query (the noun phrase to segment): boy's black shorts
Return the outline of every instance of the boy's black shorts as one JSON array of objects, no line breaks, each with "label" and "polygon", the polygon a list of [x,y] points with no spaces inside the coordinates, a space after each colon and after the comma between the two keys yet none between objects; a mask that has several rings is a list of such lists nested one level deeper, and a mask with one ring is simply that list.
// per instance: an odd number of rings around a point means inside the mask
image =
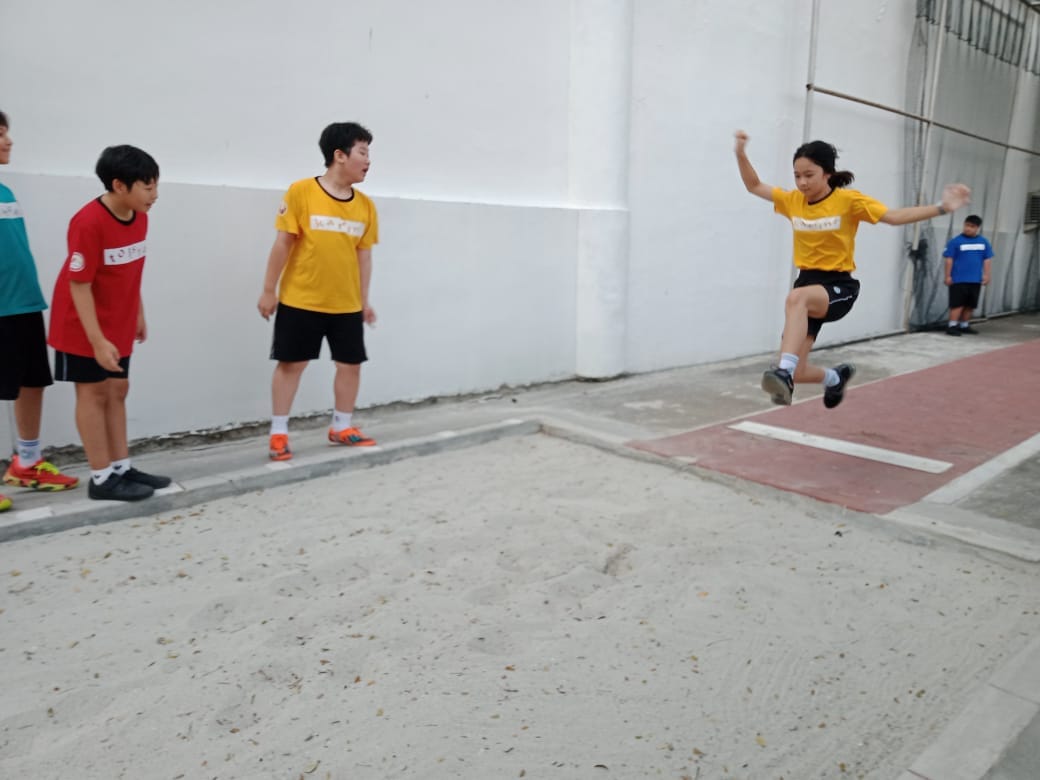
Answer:
[{"label": "boy's black shorts", "polygon": [[130,356],[122,357],[119,362],[122,372],[111,372],[101,366],[94,358],[70,354],[55,350],[55,370],[54,375],[57,380],[78,383],[100,383],[110,378],[121,379],[128,379],[129,375]]},{"label": "boy's black shorts", "polygon": [[794,284],[794,288],[816,285],[822,285],[828,294],[829,306],[825,317],[821,318],[808,317],[808,335],[814,338],[818,336],[824,322],[838,321],[847,315],[852,308],[860,292],[860,282],[852,277],[849,272],[809,270],[801,270]]},{"label": "boy's black shorts", "polygon": [[0,317],[0,344],[4,345],[3,367],[0,371],[0,400],[16,400],[21,387],[45,387],[54,384],[49,366],[44,319],[42,311]]},{"label": "boy's black shorts", "polygon": [[949,286],[949,309],[965,307],[973,309],[978,305],[981,287],[981,283],[954,283]]},{"label": "boy's black shorts", "polygon": [[273,338],[270,356],[273,360],[288,362],[310,361],[319,357],[323,339],[328,339],[332,360],[347,364],[361,364],[367,360],[364,342],[363,313],[359,312],[332,314],[296,308],[279,303],[276,312]]}]

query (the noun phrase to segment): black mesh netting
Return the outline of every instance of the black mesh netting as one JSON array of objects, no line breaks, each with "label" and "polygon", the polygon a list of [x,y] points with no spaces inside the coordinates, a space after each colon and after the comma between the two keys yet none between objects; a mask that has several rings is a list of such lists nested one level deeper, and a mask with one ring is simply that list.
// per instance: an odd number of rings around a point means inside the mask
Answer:
[{"label": "black mesh netting", "polygon": [[990,285],[985,289],[975,314],[982,316],[1040,308],[1040,270],[1038,266],[1038,233],[1025,223],[1029,184],[1040,170],[1040,124],[1037,120],[1037,97],[1040,93],[1040,12],[1019,0],[919,0],[907,71],[907,112],[920,116],[933,115],[933,125],[907,119],[905,142],[908,164],[904,184],[907,203],[938,202],[943,184],[961,180],[973,188],[972,205],[954,215],[906,227],[907,256],[912,268],[912,293],[908,320],[911,329],[927,329],[946,323],[947,301],[942,254],[946,241],[960,233],[964,217],[971,212],[983,218],[982,232],[995,248]]}]

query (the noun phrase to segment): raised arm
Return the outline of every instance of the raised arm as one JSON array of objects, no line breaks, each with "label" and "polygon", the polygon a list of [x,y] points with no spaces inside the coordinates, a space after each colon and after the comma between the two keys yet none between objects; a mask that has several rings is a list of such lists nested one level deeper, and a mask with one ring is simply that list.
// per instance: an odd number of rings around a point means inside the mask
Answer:
[{"label": "raised arm", "polygon": [[735,132],[735,150],[739,171],[745,187],[747,191],[759,197],[772,202],[772,196],[773,186],[762,182],[746,155],[745,148],[749,138],[745,131],[739,130]]},{"label": "raised arm", "polygon": [[971,190],[965,185],[960,183],[948,185],[944,188],[940,203],[934,205],[916,206],[888,210],[880,221],[892,225],[902,225],[931,219],[956,210],[970,203]]}]

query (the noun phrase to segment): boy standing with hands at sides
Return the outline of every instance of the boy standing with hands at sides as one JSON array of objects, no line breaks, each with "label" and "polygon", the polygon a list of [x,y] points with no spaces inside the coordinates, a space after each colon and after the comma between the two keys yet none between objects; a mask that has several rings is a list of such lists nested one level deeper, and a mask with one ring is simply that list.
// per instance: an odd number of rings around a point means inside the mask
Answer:
[{"label": "boy standing with hands at sides", "polygon": [[794,263],[800,272],[785,302],[785,322],[781,340],[779,365],[765,372],[760,385],[777,405],[791,405],[795,382],[823,383],[825,408],[834,408],[842,402],[846,385],[856,371],[851,363],[825,369],[808,363],[808,355],[824,323],[839,320],[850,311],[859,293],[860,283],[853,277],[855,236],[861,222],[903,225],[935,218],[969,203],[970,189],[961,183],[945,186],[940,203],[894,209],[849,187],[855,176],[849,171],[836,171],[837,150],[829,143],[814,140],[799,147],[792,156],[796,190],[786,190],[762,183],[746,155],[747,133],[737,130],[735,149],[739,172],[748,192],[772,203],[775,212],[789,219],[792,225]]},{"label": "boy standing with hands at sides", "polygon": [[987,286],[990,280],[991,258],[995,255],[987,239],[980,235],[982,218],[973,214],[965,218],[961,235],[955,237],[948,242],[943,254],[945,269],[945,283],[949,288],[948,292],[950,313],[947,334],[954,336],[979,333],[970,324],[971,317],[978,303],[982,284]]},{"label": "boy standing with hands at sides", "polygon": [[372,267],[371,249],[378,241],[378,217],[372,200],[353,187],[364,180],[369,169],[369,145],[374,139],[369,131],[357,123],[332,123],[323,130],[319,142],[326,169],[325,174],[296,181],[287,190],[275,221],[277,234],[269,257],[258,309],[264,320],[275,314],[274,332],[270,358],[277,361],[272,380],[272,412],[269,457],[278,462],[293,457],[288,441],[288,424],[291,408],[302,374],[310,361],[319,357],[323,340],[327,339],[335,366],[333,415],[327,439],[335,445],[370,446],[376,444],[351,423],[359,387],[361,363],[366,361],[363,326],[377,320],[368,298]]},{"label": "boy standing with hands at sides", "polygon": [[[16,486],[53,491],[76,487],[78,479],[64,475],[43,457],[39,439],[44,388],[54,383],[49,366],[43,311],[48,308],[40,287],[35,264],[30,249],[21,208],[10,189],[0,183],[0,340],[5,350],[5,361],[0,376],[0,400],[13,400],[17,435],[17,449],[3,478],[4,483]],[[0,165],[8,165],[13,143],[8,133],[9,123],[7,116],[0,111]],[[0,511],[6,511],[13,504],[6,496],[0,495]]]},{"label": "boy standing with hands at sides", "polygon": [[55,349],[55,378],[75,383],[76,422],[92,474],[87,494],[93,499],[133,501],[150,497],[156,489],[170,485],[169,477],[146,474],[130,464],[125,403],[129,387],[130,357],[135,339],[142,343],[148,335],[140,291],[146,253],[147,213],[157,198],[159,168],[152,156],[134,146],[122,145],[105,148],[98,161],[95,171],[107,191],[87,204],[72,218],[68,231],[68,255],[54,286],[49,344]]}]

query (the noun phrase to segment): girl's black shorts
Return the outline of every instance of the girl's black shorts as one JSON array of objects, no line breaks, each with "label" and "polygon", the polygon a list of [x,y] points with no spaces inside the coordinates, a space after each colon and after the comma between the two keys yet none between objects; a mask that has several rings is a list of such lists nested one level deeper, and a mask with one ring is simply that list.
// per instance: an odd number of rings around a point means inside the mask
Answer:
[{"label": "girl's black shorts", "polygon": [[794,288],[816,285],[823,286],[828,294],[829,304],[825,317],[821,318],[808,317],[808,336],[817,337],[824,323],[838,321],[848,314],[858,297],[860,289],[860,282],[852,277],[849,272],[825,271],[802,269],[794,284]]}]

